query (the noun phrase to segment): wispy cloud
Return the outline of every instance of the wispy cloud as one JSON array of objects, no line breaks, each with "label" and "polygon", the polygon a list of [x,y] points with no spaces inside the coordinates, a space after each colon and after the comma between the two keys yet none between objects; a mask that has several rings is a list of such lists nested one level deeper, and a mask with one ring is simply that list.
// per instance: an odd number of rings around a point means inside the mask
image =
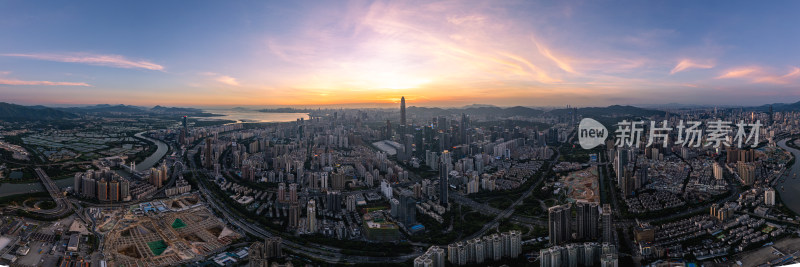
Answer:
[{"label": "wispy cloud", "polygon": [[230,76],[224,75],[222,75],[218,77],[215,80],[221,83],[227,84],[233,86],[239,86],[239,82],[234,78]]},{"label": "wispy cloud", "polygon": [[212,72],[204,72],[200,75],[211,77],[214,81],[224,84],[232,86],[240,86],[240,84],[236,78],[230,76]]},{"label": "wispy cloud", "polygon": [[81,82],[63,82],[41,81],[28,81],[9,79],[0,79],[0,85],[35,85],[58,86],[92,86],[88,84]]},{"label": "wispy cloud", "polygon": [[568,62],[562,59],[558,58],[551,53],[549,49],[542,44],[533,39],[533,41],[537,47],[540,54],[551,60],[556,63],[558,67],[567,72],[572,73],[576,73]]},{"label": "wispy cloud", "polygon": [[449,16],[447,19],[448,22],[456,25],[460,25],[464,23],[479,23],[483,22],[486,18],[484,16],[478,15],[471,15],[467,16]]},{"label": "wispy cloud", "polygon": [[716,78],[718,79],[739,78],[743,77],[747,77],[751,75],[762,71],[757,67],[740,67],[738,68],[730,69],[726,71],[721,75]]},{"label": "wispy cloud", "polygon": [[161,65],[145,60],[137,60],[129,59],[121,55],[108,55],[100,54],[78,53],[62,54],[40,53],[32,53],[28,54],[18,53],[13,53],[11,54],[2,54],[2,56],[28,58],[49,61],[89,64],[90,65],[114,67],[118,68],[143,69],[163,71],[164,67]]},{"label": "wispy cloud", "polygon": [[785,84],[791,84],[798,78],[800,78],[800,67],[792,66],[787,73],[782,75],[778,74],[774,74],[764,68],[755,66],[751,66],[749,67],[743,67],[731,69],[726,71],[721,75],[715,78],[720,79],[726,79],[737,78],[750,80],[753,83]]},{"label": "wispy cloud", "polygon": [[694,60],[688,59],[683,59],[670,71],[670,75],[692,68],[696,68],[705,69],[713,68],[714,66],[713,62],[709,61],[703,62],[698,62]]},{"label": "wispy cloud", "polygon": [[779,75],[766,75],[757,79],[753,82],[760,83],[784,84],[788,84],[792,82],[800,76],[800,68],[796,67],[791,67],[790,71],[787,74],[778,76]]}]

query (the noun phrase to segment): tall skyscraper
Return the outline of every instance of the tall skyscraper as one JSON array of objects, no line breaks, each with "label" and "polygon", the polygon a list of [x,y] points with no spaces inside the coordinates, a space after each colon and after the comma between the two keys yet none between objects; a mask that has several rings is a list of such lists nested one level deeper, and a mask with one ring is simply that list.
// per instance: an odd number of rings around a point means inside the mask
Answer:
[{"label": "tall skyscraper", "polygon": [[407,123],[406,118],[406,105],[404,96],[402,97],[401,98],[401,119],[400,124],[404,129]]},{"label": "tall skyscraper", "polygon": [[120,182],[119,187],[120,185],[120,200],[124,200],[122,201],[128,200],[128,198],[130,195],[130,183],[127,179],[123,178],[119,180]]},{"label": "tall skyscraper", "polygon": [[81,195],[86,198],[95,198],[97,197],[96,192],[96,181],[92,178],[90,173],[87,173],[87,175],[83,176],[82,180],[81,191]]},{"label": "tall skyscraper", "polygon": [[619,184],[619,186],[621,190],[622,195],[626,197],[632,195],[637,188],[636,187],[637,182],[636,181],[637,176],[633,176],[633,171],[627,168],[623,168],[624,172],[623,173],[622,179]]},{"label": "tall skyscraper", "polygon": [[618,184],[621,184],[622,178],[624,175],[624,170],[627,163],[628,162],[627,149],[621,147],[617,147],[616,153],[614,161],[614,170],[616,174],[616,179]]},{"label": "tall skyscraper", "polygon": [[347,195],[345,203],[346,209],[349,212],[355,212],[356,210],[356,204],[355,195],[354,195],[350,194],[352,195]]},{"label": "tall skyscraper", "polygon": [[599,214],[598,203],[594,202],[589,202],[585,200],[580,200],[576,202],[576,210],[577,238],[584,240],[594,240],[598,238],[598,226]]},{"label": "tall skyscraper", "polygon": [[289,184],[289,200],[287,200],[291,203],[297,203],[298,199],[297,194],[297,185],[296,183],[293,183]]},{"label": "tall skyscraper", "polygon": [[187,116],[183,116],[182,119],[182,130],[181,128],[179,143],[183,145],[185,145],[187,144],[186,140],[186,136],[188,132],[187,125]]},{"label": "tall skyscraper", "polygon": [[277,201],[278,203],[282,203],[286,201],[286,188],[285,183],[278,183],[277,196]]},{"label": "tall skyscraper", "polygon": [[402,221],[405,226],[409,227],[416,223],[416,199],[413,198],[411,194],[402,194],[400,200],[400,204],[402,211]]},{"label": "tall skyscraper", "polygon": [[549,237],[551,245],[559,245],[565,243],[569,241],[570,233],[570,224],[571,210],[569,204],[561,205],[548,208],[548,212],[549,218],[548,217],[549,227]]},{"label": "tall skyscraper", "polygon": [[289,208],[289,227],[294,229],[298,227],[299,223],[300,209],[299,205],[295,203],[292,203]]},{"label": "tall skyscraper", "polygon": [[392,136],[392,129],[391,125],[390,120],[386,120],[386,124],[385,128],[386,132],[385,135],[385,139],[390,140],[391,140]]},{"label": "tall skyscraper", "polygon": [[331,176],[332,184],[332,188],[335,190],[344,190],[345,188],[345,174],[343,173],[333,173]]},{"label": "tall skyscraper", "polygon": [[448,169],[450,154],[448,150],[442,151],[441,162],[439,166],[440,184],[440,200],[439,198],[440,205],[444,206],[445,208],[448,207],[448,190],[449,184]]},{"label": "tall skyscraper", "polygon": [[108,194],[108,200],[113,201],[120,201],[119,182],[116,180],[111,180],[108,184],[108,189],[109,187]]},{"label": "tall skyscraper", "polygon": [[103,201],[107,201],[108,199],[108,185],[104,178],[102,179],[97,182],[97,196],[98,200]]},{"label": "tall skyscraper", "polygon": [[613,224],[612,213],[610,204],[603,204],[602,209],[601,218],[603,233],[602,231],[603,237],[603,242],[611,243],[613,238]]},{"label": "tall skyscraper", "polygon": [[76,195],[77,195],[81,192],[81,188],[83,173],[75,173],[73,183],[73,190]]},{"label": "tall skyscraper", "polygon": [[210,138],[206,138],[205,142],[204,159],[204,163],[206,168],[211,168],[213,167],[212,162],[212,155],[213,157],[212,150],[212,139]]},{"label": "tall skyscraper", "polygon": [[282,241],[281,237],[268,237],[270,238],[265,238],[265,245],[266,249],[265,253],[268,258],[278,258],[283,257],[282,248]]},{"label": "tall skyscraper", "polygon": [[341,195],[339,191],[328,191],[326,195],[326,201],[325,206],[326,210],[336,213],[340,212],[341,210],[341,205],[342,199]]},{"label": "tall skyscraper", "polygon": [[307,218],[308,232],[311,233],[316,233],[317,231],[316,205],[315,200],[312,199],[308,201],[307,210]]},{"label": "tall skyscraper", "polygon": [[774,118],[773,107],[771,104],[769,107],[769,111],[768,113],[769,117],[768,119],[767,126],[771,126],[773,124]]}]

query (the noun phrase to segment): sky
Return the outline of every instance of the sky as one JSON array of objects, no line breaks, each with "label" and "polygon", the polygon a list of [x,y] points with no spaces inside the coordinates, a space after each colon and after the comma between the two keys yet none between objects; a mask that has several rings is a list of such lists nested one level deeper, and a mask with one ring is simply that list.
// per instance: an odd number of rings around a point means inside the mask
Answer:
[{"label": "sky", "polygon": [[746,105],[800,101],[800,1],[462,1],[14,1],[0,0],[0,101],[23,104],[70,105],[110,103],[115,104],[187,106],[243,106],[374,105],[399,103],[400,96],[405,96],[409,106],[460,106],[477,103],[504,106],[586,106],[667,104]]}]

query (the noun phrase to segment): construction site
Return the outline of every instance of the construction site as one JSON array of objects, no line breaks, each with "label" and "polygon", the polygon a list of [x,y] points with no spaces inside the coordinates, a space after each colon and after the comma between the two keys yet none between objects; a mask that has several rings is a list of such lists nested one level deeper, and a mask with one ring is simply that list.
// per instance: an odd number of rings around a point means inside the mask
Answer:
[{"label": "construction site", "polygon": [[192,261],[200,260],[209,255],[223,250],[235,240],[243,236],[228,228],[225,223],[199,202],[196,195],[185,195],[159,201],[155,206],[169,207],[165,209],[150,208],[154,203],[142,203],[129,207],[123,214],[113,213],[117,218],[109,218],[117,222],[113,228],[106,236],[104,243],[105,256],[110,266],[170,266]]},{"label": "construction site", "polygon": [[600,202],[599,187],[599,181],[596,165],[585,169],[571,172],[559,180],[566,186],[568,199],[569,198],[576,201],[581,199],[593,202]]}]

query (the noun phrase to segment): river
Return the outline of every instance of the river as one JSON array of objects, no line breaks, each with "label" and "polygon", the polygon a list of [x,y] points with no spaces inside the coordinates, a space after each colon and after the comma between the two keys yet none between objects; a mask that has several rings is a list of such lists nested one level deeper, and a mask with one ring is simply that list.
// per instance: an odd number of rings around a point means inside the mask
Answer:
[{"label": "river", "polygon": [[162,142],[162,141],[143,136],[145,132],[141,132],[134,135],[137,137],[142,138],[152,142],[156,144],[157,148],[156,152],[151,155],[141,162],[136,162],[136,171],[142,171],[147,170],[154,166],[165,156],[169,149],[166,143]]},{"label": "river", "polygon": [[[800,176],[800,155],[800,151],[786,145],[786,142],[791,139],[785,139],[778,142],[778,145],[782,148],[792,153],[795,159],[795,163],[787,173],[786,176],[785,182],[779,182],[776,186],[776,190],[779,191],[781,197],[781,201],[790,209],[796,213],[800,214],[800,189],[800,178],[793,179],[793,177]],[[785,190],[780,190],[782,186]]]},{"label": "river", "polygon": [[[18,194],[23,194],[41,192],[46,192],[41,182],[33,182],[31,183],[20,184],[6,183],[0,184],[0,197]],[[60,179],[54,181],[59,188],[64,188],[68,187],[73,186],[74,181],[71,176],[70,178]]]},{"label": "river", "polygon": [[[136,170],[141,171],[146,170],[154,166],[167,154],[169,147],[164,142],[143,136],[143,132],[135,134],[135,136],[154,142],[157,146],[156,152],[148,157],[143,161],[136,164]],[[6,183],[0,184],[0,197],[11,195],[40,192],[44,192],[45,190],[41,182],[34,182],[21,184]],[[55,180],[56,185],[61,188],[73,186],[74,181],[70,176],[70,178]]]},{"label": "river", "polygon": [[237,123],[250,122],[287,122],[294,121],[301,118],[308,120],[310,116],[306,113],[281,113],[261,112],[257,110],[242,108],[203,108],[204,112],[221,115],[223,116],[205,117],[191,117],[200,120],[216,120],[223,119],[236,121]]}]

